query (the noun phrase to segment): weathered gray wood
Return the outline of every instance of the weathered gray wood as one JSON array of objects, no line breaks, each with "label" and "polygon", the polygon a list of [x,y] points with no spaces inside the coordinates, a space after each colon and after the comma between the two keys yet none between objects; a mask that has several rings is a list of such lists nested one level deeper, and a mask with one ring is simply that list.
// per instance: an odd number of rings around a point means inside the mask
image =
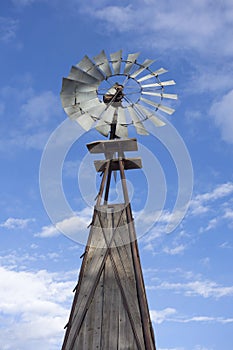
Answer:
[{"label": "weathered gray wood", "polygon": [[138,150],[137,145],[137,141],[134,137],[130,139],[106,140],[96,141],[87,144],[87,147],[90,153],[94,153],[95,154],[100,153],[109,154],[116,152],[120,152],[120,153],[128,151],[136,151]]},{"label": "weathered gray wood", "polygon": [[[123,160],[125,170],[139,169],[142,168],[142,163],[141,158],[127,158]],[[103,172],[105,169],[108,161],[104,160],[95,160],[94,162],[95,168],[97,172]],[[111,167],[112,171],[116,171],[119,170],[119,160],[117,159],[112,159],[111,162]]]}]

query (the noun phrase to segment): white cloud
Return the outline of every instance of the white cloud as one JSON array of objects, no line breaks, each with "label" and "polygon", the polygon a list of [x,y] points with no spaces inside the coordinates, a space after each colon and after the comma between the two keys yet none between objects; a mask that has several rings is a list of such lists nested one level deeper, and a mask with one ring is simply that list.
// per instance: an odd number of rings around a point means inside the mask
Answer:
[{"label": "white cloud", "polygon": [[185,293],[183,294],[190,297],[193,296],[201,296],[205,298],[207,298],[212,297],[217,299],[223,297],[229,296],[233,296],[233,286],[228,287],[219,285],[216,282],[208,280],[192,280],[194,281],[183,283],[179,282],[175,283],[169,282],[163,282],[156,286],[148,286],[148,289],[153,289],[151,290],[158,289],[171,290],[175,291],[179,293]]},{"label": "white cloud", "polygon": [[14,218],[10,217],[4,222],[0,223],[0,227],[2,227],[8,229],[23,229],[27,227],[29,223],[33,222],[36,220],[32,218],[26,219]]},{"label": "white cloud", "polygon": [[152,321],[157,324],[160,324],[164,322],[168,322],[187,323],[196,322],[207,323],[211,322],[225,324],[229,323],[233,323],[233,318],[222,317],[216,316],[215,317],[211,316],[195,316],[191,317],[185,316],[179,314],[176,309],[172,308],[165,308],[167,309],[159,310],[151,310],[150,313]]},{"label": "white cloud", "polygon": [[181,244],[182,245],[179,245],[173,248],[165,247],[163,248],[163,252],[170,255],[175,255],[182,254],[186,248],[185,245]]},{"label": "white cloud", "polygon": [[[0,305],[1,311],[4,316],[4,322],[1,320],[2,327],[0,337],[1,349],[9,349],[28,350],[33,349],[38,350],[42,348],[47,349],[56,349],[61,345],[63,334],[63,329],[69,314],[68,306],[66,304],[72,296],[72,290],[75,283],[66,278],[65,273],[50,273],[44,270],[33,273],[28,271],[14,271],[1,267],[0,270]],[[70,278],[70,273],[67,277]]]},{"label": "white cloud", "polygon": [[[90,1],[81,7],[81,10],[98,19],[104,24],[106,32],[116,31],[127,34],[127,38],[132,33],[132,38],[137,44],[151,46],[159,47],[164,49],[187,50],[191,48],[200,51],[205,55],[212,54],[216,49],[215,53],[233,54],[233,45],[231,44],[232,28],[232,18],[233,4],[229,1],[213,4],[212,0],[201,0],[203,1],[191,0],[188,2],[184,0],[160,2],[140,1],[140,0],[128,5],[114,5],[109,1],[105,1],[104,6],[94,1]],[[135,28],[137,28],[137,37],[134,39]],[[160,40],[155,40],[155,35]]]},{"label": "white cloud", "polygon": [[17,29],[18,29],[18,21],[14,19],[0,16],[0,41],[5,42],[5,43],[10,41],[15,38]]},{"label": "white cloud", "polygon": [[220,130],[222,139],[227,142],[229,143],[233,143],[233,94],[233,90],[231,90],[218,101],[214,102],[211,107],[209,113],[211,117],[213,117],[215,124]]},{"label": "white cloud", "polygon": [[21,115],[24,119],[24,125],[28,128],[33,128],[44,125],[49,121],[52,116],[61,114],[61,110],[59,98],[51,91],[45,91],[40,94],[30,97],[21,107]]},{"label": "white cloud", "polygon": [[219,199],[221,199],[228,196],[233,193],[233,183],[231,182],[226,182],[228,183],[221,184],[216,186],[212,191],[201,194],[196,195],[191,201],[190,206],[191,210],[191,214],[196,215],[202,214],[208,212],[210,209],[209,205],[213,202]]},{"label": "white cloud", "polygon": [[161,324],[162,322],[169,321],[171,316],[172,315],[176,314],[176,310],[173,308],[168,308],[159,311],[153,310],[150,311],[151,318],[154,323]]},{"label": "white cloud", "polygon": [[87,233],[87,227],[89,224],[91,220],[92,214],[92,209],[88,207],[81,210],[83,211],[78,212],[73,216],[56,223],[56,227],[55,225],[50,225],[42,227],[41,231],[35,234],[36,237],[47,238],[56,236],[60,234],[60,232],[61,232],[68,236],[73,238],[74,239],[78,239],[79,242],[80,240],[82,235],[86,235]]}]

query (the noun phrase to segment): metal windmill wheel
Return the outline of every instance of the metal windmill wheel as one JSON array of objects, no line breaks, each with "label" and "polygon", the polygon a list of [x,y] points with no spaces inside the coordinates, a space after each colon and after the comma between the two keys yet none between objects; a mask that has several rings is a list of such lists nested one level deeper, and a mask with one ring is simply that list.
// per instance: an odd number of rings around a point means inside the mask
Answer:
[{"label": "metal windmill wheel", "polygon": [[155,113],[159,110],[170,115],[174,112],[174,109],[162,104],[164,99],[177,99],[177,95],[164,92],[165,87],[176,84],[174,80],[164,81],[160,80],[159,76],[168,71],[163,68],[152,71],[150,67],[154,60],[146,59],[142,64],[137,61],[139,53],[129,54],[126,59],[122,59],[122,50],[111,54],[109,60],[103,50],[91,60],[87,55],[76,65],[72,67],[67,78],[63,78],[61,97],[63,107],[65,111],[71,119],[75,120],[87,131],[94,126],[104,136],[112,138],[128,138],[128,126],[133,124],[138,134],[144,135],[148,134],[143,122],[149,120],[159,127],[165,125],[164,121]]}]

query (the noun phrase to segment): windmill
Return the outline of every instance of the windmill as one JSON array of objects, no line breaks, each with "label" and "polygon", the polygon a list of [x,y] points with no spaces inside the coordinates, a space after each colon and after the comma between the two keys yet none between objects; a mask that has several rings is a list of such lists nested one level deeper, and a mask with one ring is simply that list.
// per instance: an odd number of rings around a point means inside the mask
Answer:
[{"label": "windmill", "polygon": [[[157,113],[158,110],[171,115],[175,110],[161,103],[165,99],[177,99],[177,95],[164,92],[165,87],[176,84],[173,80],[161,81],[159,76],[167,72],[163,67],[152,71],[150,67],[154,61],[147,59],[142,63],[138,62],[138,53],[129,54],[126,59],[122,59],[122,50],[110,55],[110,60],[103,51],[92,59],[86,56],[76,65],[72,67],[67,78],[63,78],[61,97],[63,107],[65,111],[72,120],[76,121],[87,131],[93,128],[109,139],[91,142],[87,145],[88,151],[93,154],[102,154],[106,159],[94,161],[96,171],[101,173],[102,178],[95,206],[88,239],[83,259],[78,282],[74,290],[75,294],[63,343],[62,350],[90,350],[99,349],[104,350],[111,349],[156,350],[155,341],[148,306],[140,261],[135,227],[127,188],[125,170],[139,169],[143,166],[140,158],[127,158],[124,153],[138,150],[137,139],[128,137],[128,128],[131,124],[141,136],[149,134],[144,124],[147,120],[159,127],[166,124]],[[120,173],[124,203],[111,204],[110,199],[110,191],[112,174]]]}]

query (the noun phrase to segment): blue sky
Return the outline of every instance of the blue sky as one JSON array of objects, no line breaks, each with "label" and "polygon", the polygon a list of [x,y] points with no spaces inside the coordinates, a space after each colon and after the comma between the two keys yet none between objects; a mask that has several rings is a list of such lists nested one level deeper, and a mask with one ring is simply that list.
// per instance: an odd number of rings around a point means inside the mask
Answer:
[{"label": "blue sky", "polygon": [[[160,168],[166,180],[167,195],[163,211],[158,222],[139,240],[140,252],[148,298],[158,350],[231,350],[233,341],[233,278],[232,274],[233,254],[233,211],[232,207],[233,181],[233,84],[232,80],[233,60],[233,1],[190,0],[164,1],[146,0],[122,1],[34,0],[8,0],[0,3],[0,60],[1,64],[0,107],[1,206],[0,219],[1,264],[0,283],[0,346],[2,350],[60,349],[73,297],[72,291],[76,283],[84,246],[76,243],[55,229],[46,212],[40,195],[39,174],[41,156],[50,135],[67,117],[62,108],[59,95],[63,76],[67,76],[71,65],[78,63],[86,53],[91,58],[104,48],[107,54],[123,49],[123,53],[141,52],[140,62],[147,58],[156,59],[155,68],[167,67],[166,79],[173,79],[177,82],[174,90],[179,96],[179,100],[171,105],[177,110],[169,119],[185,143],[191,157],[194,177],[193,193],[189,208],[183,220],[171,234],[165,234],[179,188],[176,165],[164,146],[152,136],[138,137],[138,142],[146,147],[158,161],[152,186],[159,194],[161,177],[155,175]],[[93,204],[83,197],[77,175],[86,156],[85,144],[101,137],[95,130],[81,136],[72,146],[65,159],[62,175],[64,192],[70,205],[77,215],[77,221],[62,224],[77,234],[87,235],[86,227],[90,221]],[[136,171],[128,174],[132,189],[132,206],[136,216],[142,210],[145,200],[146,175]],[[144,215],[142,223],[151,223],[151,217]],[[93,177],[94,172],[86,172],[87,176]],[[131,129],[130,137],[137,136]],[[93,159],[87,158],[91,165]]]}]

